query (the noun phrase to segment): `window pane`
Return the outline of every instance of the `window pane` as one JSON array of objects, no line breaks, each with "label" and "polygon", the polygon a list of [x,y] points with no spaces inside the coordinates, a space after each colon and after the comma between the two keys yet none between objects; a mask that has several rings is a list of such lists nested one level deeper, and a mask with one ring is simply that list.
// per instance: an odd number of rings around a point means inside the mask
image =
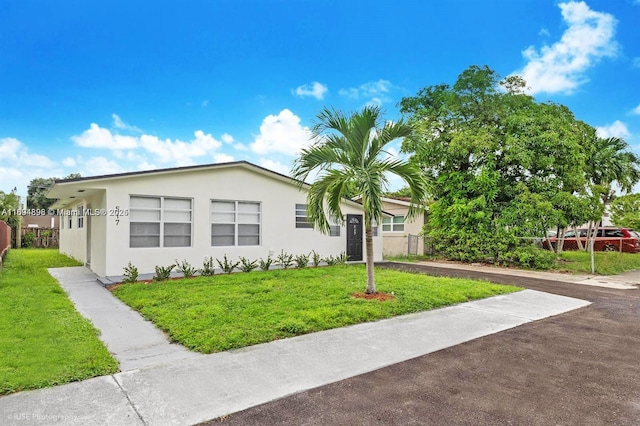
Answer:
[{"label": "window pane", "polygon": [[312,226],[308,221],[306,217],[296,217],[296,228],[312,228]]},{"label": "window pane", "polygon": [[238,216],[238,223],[259,223],[260,221],[260,214],[258,213],[242,213],[244,214],[239,213]]},{"label": "window pane", "polygon": [[231,246],[235,245],[235,225],[231,224],[211,224],[211,242],[212,246]]},{"label": "window pane", "polygon": [[330,228],[330,236],[335,237],[341,236],[340,235],[340,226],[338,225],[331,225]]},{"label": "window pane", "polygon": [[382,220],[383,225],[386,224],[390,224],[391,222],[391,218],[387,217],[383,218],[383,222]]},{"label": "window pane", "polygon": [[183,236],[191,234],[191,223],[164,223],[164,232],[165,236]]},{"label": "window pane", "polygon": [[238,239],[238,245],[241,246],[255,246],[260,245],[259,238],[259,236],[239,236]]},{"label": "window pane", "polygon": [[233,213],[220,213],[212,212],[211,215],[211,221],[217,223],[231,223],[235,222],[235,214]]},{"label": "window pane", "polygon": [[133,195],[130,199],[130,208],[160,208],[160,198],[146,197],[133,197]]},{"label": "window pane", "polygon": [[394,226],[394,231],[401,232],[399,231],[404,231],[404,224],[397,224],[395,225]]},{"label": "window pane", "polygon": [[133,236],[149,235],[158,236],[160,235],[160,225],[161,224],[157,223],[132,222],[130,225],[130,235]]},{"label": "window pane", "polygon": [[259,203],[249,202],[239,202],[238,205],[238,211],[240,212],[255,213],[259,213],[260,211],[260,205]]},{"label": "window pane", "polygon": [[393,223],[396,224],[400,224],[404,223],[404,216],[396,216],[394,217],[393,218]]},{"label": "window pane", "polygon": [[164,214],[164,221],[179,222],[190,222],[191,220],[191,212],[189,211],[165,211]]},{"label": "window pane", "polygon": [[130,247],[134,248],[139,247],[159,247],[160,240],[160,236],[136,236],[132,235],[130,238]]},{"label": "window pane", "polygon": [[165,235],[164,240],[164,247],[191,247],[191,236],[171,236]]},{"label": "window pane", "polygon": [[164,198],[164,209],[181,210],[191,210],[191,199],[182,199],[168,198]]},{"label": "window pane", "polygon": [[160,221],[160,210],[138,210],[132,209],[130,212],[130,221]]},{"label": "window pane", "polygon": [[238,232],[239,236],[258,235],[259,235],[260,230],[259,225],[238,225]]},{"label": "window pane", "polygon": [[229,212],[234,212],[235,210],[235,202],[221,201],[212,201],[211,203],[211,207],[212,211]]},{"label": "window pane", "polygon": [[383,224],[383,228],[382,226],[383,232],[390,232],[391,230],[391,225],[389,224]]},{"label": "window pane", "polygon": [[306,216],[307,209],[307,205],[305,204],[297,204],[295,205],[296,215],[302,215]]}]

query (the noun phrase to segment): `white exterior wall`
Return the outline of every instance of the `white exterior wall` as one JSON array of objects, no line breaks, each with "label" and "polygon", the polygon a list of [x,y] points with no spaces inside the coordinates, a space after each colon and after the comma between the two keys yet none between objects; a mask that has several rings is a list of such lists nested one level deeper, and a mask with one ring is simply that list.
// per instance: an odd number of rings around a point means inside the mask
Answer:
[{"label": "white exterior wall", "polygon": [[[124,178],[105,180],[106,197],[90,199],[92,209],[99,208],[107,209],[107,216],[92,216],[91,253],[91,269],[101,276],[122,275],[124,267],[130,262],[137,267],[140,273],[153,273],[155,266],[166,266],[186,259],[192,266],[200,268],[205,257],[221,258],[226,254],[230,260],[237,260],[241,255],[251,260],[277,256],[282,250],[293,255],[306,254],[314,250],[324,257],[331,255],[335,256],[346,250],[346,226],[342,226],[340,237],[330,237],[312,229],[295,229],[295,204],[306,204],[306,189],[299,190],[295,185],[243,167],[223,167],[212,169],[197,169],[157,175],[134,175]],[[129,216],[120,216],[118,224],[112,210],[118,209],[129,211],[130,195],[191,198],[193,202],[192,235],[192,247],[150,248],[129,248]],[[211,247],[210,199],[261,202],[261,246]],[[64,247],[61,251],[86,262],[86,237],[64,229],[61,237]],[[382,260],[382,236],[374,237],[374,260]],[[344,203],[343,214],[362,214],[362,210],[355,206]],[[366,257],[366,248],[363,236],[363,261]]]},{"label": "white exterior wall", "polygon": [[[86,241],[86,225],[82,228],[78,228],[78,216],[76,215],[78,205],[83,205],[82,200],[60,210],[60,217],[61,225],[59,243],[59,251],[64,254],[80,262],[85,263],[87,250]],[[71,227],[68,226],[71,220]]]}]

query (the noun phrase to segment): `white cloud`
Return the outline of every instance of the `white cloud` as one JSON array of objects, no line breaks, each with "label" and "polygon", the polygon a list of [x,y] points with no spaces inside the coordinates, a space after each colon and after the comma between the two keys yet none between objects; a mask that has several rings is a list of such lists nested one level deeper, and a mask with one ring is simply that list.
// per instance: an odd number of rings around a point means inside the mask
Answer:
[{"label": "white cloud", "polygon": [[14,138],[4,138],[0,140],[0,163],[6,162],[8,166],[19,168],[19,167],[50,168],[55,166],[55,162],[43,155],[29,153],[28,148],[18,140]]},{"label": "white cloud", "polygon": [[260,127],[260,134],[256,136],[254,142],[250,144],[251,150],[257,154],[280,153],[292,156],[297,155],[302,148],[310,145],[310,140],[311,134],[308,127],[300,126],[300,118],[287,109],[283,109],[278,115],[269,115],[263,121]]},{"label": "white cloud", "polygon": [[617,20],[610,14],[591,10],[585,2],[578,2],[572,1],[559,4],[563,18],[568,27],[559,41],[550,46],[544,45],[539,52],[532,46],[523,51],[523,55],[528,61],[524,68],[514,73],[522,76],[528,83],[530,93],[555,93],[560,92],[569,93],[588,80],[584,73],[602,58],[616,56],[618,47],[614,37]]},{"label": "white cloud", "polygon": [[230,134],[226,133],[224,133],[223,135],[222,133],[221,139],[223,142],[229,144],[233,142],[234,140],[234,139]]},{"label": "white cloud", "polygon": [[75,167],[76,165],[77,164],[75,159],[71,157],[68,157],[62,160],[62,164],[67,167]]},{"label": "white cloud", "polygon": [[113,113],[112,116],[113,122],[113,126],[115,129],[135,132],[139,133],[143,132],[137,127],[132,125],[130,125],[122,120],[117,114]]},{"label": "white cloud", "polygon": [[262,167],[276,172],[284,175],[289,176],[291,170],[291,166],[283,164],[283,163],[269,159],[261,158],[257,164]]},{"label": "white cloud", "polygon": [[381,79],[377,81],[371,81],[363,84],[356,88],[339,89],[339,95],[352,99],[365,99],[369,105],[375,105],[379,106],[386,102],[391,102],[389,95],[394,86],[387,80]]},{"label": "white cloud", "polygon": [[596,127],[596,132],[598,137],[605,138],[614,137],[623,138],[630,138],[631,134],[626,125],[617,119],[616,121],[611,124],[606,126]]},{"label": "white cloud", "polygon": [[177,140],[171,141],[170,139],[160,140],[157,136],[145,135],[140,136],[140,146],[146,151],[155,155],[157,161],[161,163],[174,163],[179,166],[185,166],[194,164],[193,157],[201,157],[210,154],[222,146],[222,143],[214,138],[211,134],[205,134],[202,130],[194,132],[195,139],[189,142]]},{"label": "white cloud", "polygon": [[230,162],[234,161],[234,157],[230,155],[222,153],[218,154],[215,154],[213,157],[215,163],[223,163]]},{"label": "white cloud", "polygon": [[201,107],[204,108],[206,108],[209,104],[209,100],[203,100],[201,103]]},{"label": "white cloud", "polygon": [[94,123],[91,123],[90,128],[86,130],[79,136],[72,136],[71,139],[77,146],[88,148],[102,148],[115,150],[134,149],[138,146],[138,142],[137,137],[114,134],[109,130],[101,127]]},{"label": "white cloud", "polygon": [[328,87],[316,81],[312,82],[312,83],[299,86],[292,92],[296,95],[300,97],[305,97],[310,96],[320,100],[324,99],[324,94],[328,91]]},{"label": "white cloud", "polygon": [[119,173],[126,171],[119,163],[102,156],[95,157],[92,157],[88,159],[82,159],[81,156],[78,162],[80,167],[77,173],[79,173],[83,176],[88,176],[105,175]]},{"label": "white cloud", "polygon": [[632,110],[632,114],[639,115],[640,115],[640,103],[637,107]]}]

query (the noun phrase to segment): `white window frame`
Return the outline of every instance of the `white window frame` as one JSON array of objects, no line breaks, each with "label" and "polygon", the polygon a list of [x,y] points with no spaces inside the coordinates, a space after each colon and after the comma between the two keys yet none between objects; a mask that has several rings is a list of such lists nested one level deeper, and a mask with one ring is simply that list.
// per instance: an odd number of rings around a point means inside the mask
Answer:
[{"label": "white window frame", "polygon": [[[193,246],[193,199],[184,197],[158,196],[134,195],[130,195],[129,234],[129,248],[189,248]],[[158,234],[131,234],[132,224],[158,224]],[[132,237],[158,237],[157,245],[132,245]],[[133,207],[132,199],[138,199],[159,200],[159,207]],[[167,232],[170,225],[188,225],[188,234],[171,234]],[[158,212],[158,219],[153,219],[134,220],[134,216],[139,212]],[[174,201],[189,201],[189,209],[181,208],[173,208],[167,205]],[[168,243],[172,237],[187,238],[189,243],[176,245]],[[183,220],[171,219],[168,217],[172,214],[188,213],[189,220]]]},{"label": "white window frame", "polygon": [[84,227],[84,207],[83,205],[79,205],[77,208],[78,224],[78,228],[80,229]]},{"label": "white window frame", "polygon": [[404,224],[405,219],[405,215],[397,215],[393,217],[387,217],[383,218],[382,224],[382,228],[383,232],[404,232],[405,222]]},{"label": "white window frame", "polygon": [[307,204],[303,204],[295,203],[295,229],[313,229],[313,226],[309,220],[307,209]]},{"label": "white window frame", "polygon": [[[262,205],[260,201],[237,200],[210,199],[210,241],[211,247],[250,246],[262,246]],[[232,227],[234,234],[218,234],[214,235],[214,227],[217,225]],[[225,210],[219,209],[214,209],[215,203],[219,203],[232,204],[233,210],[229,209]],[[232,237],[234,243],[215,243],[214,237],[225,238]],[[243,227],[253,227],[257,226],[257,233],[241,234]],[[232,217],[228,220],[223,221],[214,218],[215,215],[227,215]],[[257,211],[249,211],[241,207],[246,206],[257,206]],[[248,243],[242,238],[249,239],[257,238],[257,243]],[[257,221],[251,220],[256,217],[257,215]]]}]

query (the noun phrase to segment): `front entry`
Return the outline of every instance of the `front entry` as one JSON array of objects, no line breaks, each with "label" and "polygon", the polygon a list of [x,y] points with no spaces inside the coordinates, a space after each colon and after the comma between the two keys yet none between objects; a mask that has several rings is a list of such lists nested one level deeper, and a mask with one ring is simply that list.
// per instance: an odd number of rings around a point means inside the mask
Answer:
[{"label": "front entry", "polygon": [[363,261],[363,246],[362,215],[355,215],[347,214],[347,249],[346,251],[349,261]]}]

